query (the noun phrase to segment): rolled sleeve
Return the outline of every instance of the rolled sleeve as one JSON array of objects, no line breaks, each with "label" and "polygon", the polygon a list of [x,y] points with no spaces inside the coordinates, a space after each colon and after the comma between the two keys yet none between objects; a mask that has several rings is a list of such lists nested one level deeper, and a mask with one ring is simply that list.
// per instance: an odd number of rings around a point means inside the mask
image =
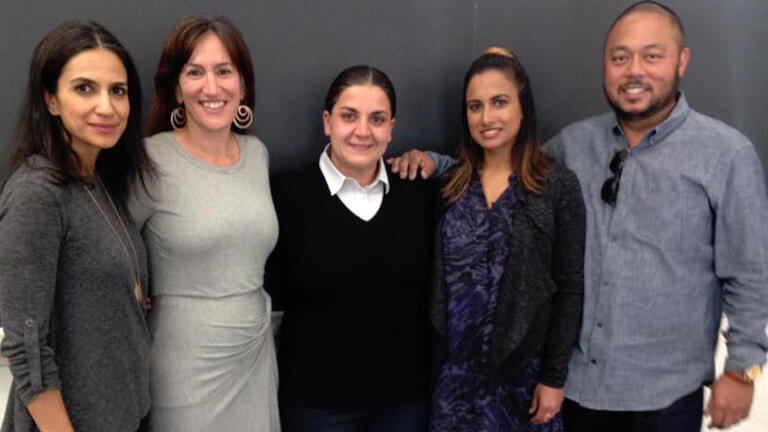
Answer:
[{"label": "rolled sleeve", "polygon": [[39,393],[54,388],[60,388],[58,369],[54,360],[54,351],[48,344],[50,316],[55,290],[58,258],[63,228],[59,204],[53,192],[44,185],[30,182],[19,184],[8,184],[0,199],[0,313],[5,334],[0,350],[9,361],[9,367],[14,379],[16,391],[26,405]]},{"label": "rolled sleeve", "polygon": [[768,224],[768,200],[762,168],[758,157],[750,144],[737,151],[720,174],[723,187],[716,211],[714,246],[715,250],[715,272],[723,283],[723,310],[728,318],[729,326],[725,333],[728,354],[726,370],[742,371],[751,365],[764,363],[768,346],[765,329],[768,322]]},{"label": "rolled sleeve", "polygon": [[435,174],[436,176],[440,176],[446,173],[449,169],[455,165],[459,161],[448,155],[446,155],[439,153],[431,151],[425,151],[426,154],[432,159],[435,164],[436,169]]}]

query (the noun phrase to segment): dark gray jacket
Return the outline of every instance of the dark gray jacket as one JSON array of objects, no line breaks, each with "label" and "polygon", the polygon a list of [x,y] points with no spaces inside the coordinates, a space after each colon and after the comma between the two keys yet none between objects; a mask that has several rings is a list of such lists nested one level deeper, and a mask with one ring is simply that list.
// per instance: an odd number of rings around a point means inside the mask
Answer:
[{"label": "dark gray jacket", "polygon": [[[556,164],[542,194],[531,194],[520,187],[516,188],[517,202],[512,214],[513,233],[510,237],[510,246],[499,290],[499,301],[494,322],[489,365],[491,383],[498,383],[504,377],[516,371],[535,355],[541,356],[542,366],[538,382],[556,388],[563,387],[567,373],[567,366],[580,324],[583,292],[583,262],[585,231],[585,210],[578,180],[573,172]],[[434,331],[434,373],[438,372],[445,352],[447,332],[447,301],[443,268],[442,217],[436,232],[433,289],[430,305],[430,317]]]}]

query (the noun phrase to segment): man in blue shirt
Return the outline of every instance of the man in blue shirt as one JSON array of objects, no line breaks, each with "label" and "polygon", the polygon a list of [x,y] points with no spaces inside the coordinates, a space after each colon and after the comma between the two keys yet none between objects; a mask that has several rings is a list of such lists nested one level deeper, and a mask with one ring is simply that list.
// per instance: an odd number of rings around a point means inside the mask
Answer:
[{"label": "man in blue shirt", "polygon": [[[763,170],[751,142],[737,131],[690,108],[678,85],[691,58],[679,17],[670,9],[655,2],[640,2],[629,7],[613,22],[605,41],[604,93],[614,112],[571,124],[545,144],[546,151],[578,174],[587,211],[584,314],[578,343],[573,352],[565,389],[564,418],[566,431],[650,431],[699,432],[702,418],[702,386],[711,382],[712,395],[706,406],[712,427],[727,428],[749,415],[756,380],[768,348],[765,331],[768,317],[768,207]],[[722,311],[728,316],[726,372],[714,381],[714,355]],[[421,164],[428,173],[434,164],[416,151],[407,158],[412,166]]]}]

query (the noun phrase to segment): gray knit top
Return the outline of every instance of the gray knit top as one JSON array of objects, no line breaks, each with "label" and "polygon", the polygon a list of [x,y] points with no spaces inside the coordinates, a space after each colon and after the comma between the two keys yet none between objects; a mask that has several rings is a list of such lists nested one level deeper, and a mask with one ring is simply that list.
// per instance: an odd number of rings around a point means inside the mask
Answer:
[{"label": "gray knit top", "polygon": [[[9,358],[13,381],[1,431],[32,431],[37,430],[25,406],[38,394],[49,389],[61,389],[67,411],[77,431],[135,431],[150,408],[148,357],[149,337],[143,305],[135,296],[133,259],[118,237],[124,238],[124,233],[101,186],[75,182],[63,187],[56,186],[45,171],[23,165],[11,176],[0,195],[0,314],[5,335],[1,348],[2,356]],[[142,284],[146,288],[146,252],[138,232],[120,212],[138,253]],[[32,166],[40,167],[49,163],[41,157],[32,157],[29,162]],[[103,215],[86,191],[87,186],[103,210]],[[108,217],[115,229],[110,228],[104,215]]]}]

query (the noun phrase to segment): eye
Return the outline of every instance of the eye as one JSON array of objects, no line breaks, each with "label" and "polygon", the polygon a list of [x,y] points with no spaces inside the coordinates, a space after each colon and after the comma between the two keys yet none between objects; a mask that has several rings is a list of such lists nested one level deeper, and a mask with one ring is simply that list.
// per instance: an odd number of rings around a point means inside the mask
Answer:
[{"label": "eye", "polygon": [[646,60],[652,62],[658,61],[662,59],[664,57],[660,54],[650,54],[646,55]]},{"label": "eye", "polygon": [[111,92],[113,95],[120,96],[125,96],[129,93],[126,86],[119,85],[117,86],[112,87]]},{"label": "eye", "polygon": [[223,76],[232,75],[233,73],[233,72],[232,68],[226,67],[222,67],[224,68],[220,68],[217,72],[217,74]]},{"label": "eye", "polygon": [[356,120],[356,116],[357,117],[354,113],[348,112],[344,112],[340,113],[340,116],[343,121],[350,122]]},{"label": "eye", "polygon": [[203,74],[202,70],[195,68],[189,68],[185,73],[186,76],[193,78],[201,77]]},{"label": "eye", "polygon": [[81,83],[74,86],[74,90],[78,93],[85,94],[89,93],[93,91],[93,88],[91,84],[85,83]]},{"label": "eye", "polygon": [[503,107],[507,105],[508,103],[509,102],[505,99],[496,99],[493,101],[493,105],[496,107]]},{"label": "eye", "polygon": [[615,55],[611,55],[611,62],[615,64],[623,64],[627,62],[629,58],[627,55],[623,54],[619,54]]},{"label": "eye", "polygon": [[467,110],[470,112],[474,113],[479,112],[482,108],[482,104],[472,102],[474,103],[471,103],[467,104]]},{"label": "eye", "polygon": [[383,125],[387,121],[387,117],[384,115],[375,115],[371,117],[371,123],[372,123],[377,126]]}]

